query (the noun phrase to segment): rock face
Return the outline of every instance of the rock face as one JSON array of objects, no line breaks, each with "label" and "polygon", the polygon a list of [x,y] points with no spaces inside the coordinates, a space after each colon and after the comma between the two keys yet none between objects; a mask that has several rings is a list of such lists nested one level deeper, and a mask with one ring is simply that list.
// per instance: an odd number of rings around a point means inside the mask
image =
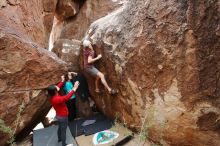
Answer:
[{"label": "rock face", "polygon": [[[119,7],[123,2],[123,0],[110,1],[108,0],[77,0],[73,1],[71,0],[63,1],[59,0],[57,4],[55,14],[56,17],[54,19],[52,29],[50,36],[49,46],[49,50],[52,50],[53,46],[54,43],[59,39],[72,39],[81,40],[85,34],[90,24],[94,21],[106,15],[110,12]],[[50,21],[51,15],[46,15],[45,21],[46,22]],[[48,27],[45,28],[51,28],[49,24],[47,23],[44,24]],[[51,0],[46,0],[49,1]]]},{"label": "rock face", "polygon": [[[107,0],[86,0],[80,9],[80,10],[76,16],[69,20],[68,19],[66,24],[65,24],[61,34],[60,38],[67,39],[74,39],[81,40],[83,37],[86,31],[92,22],[106,15],[110,12],[111,12],[118,7],[123,3],[122,0],[111,1]],[[80,5],[80,2],[77,3]]]},{"label": "rock face", "polygon": [[49,38],[49,45],[48,47],[51,52],[54,46],[55,41],[59,39],[61,32],[63,28],[63,23],[65,23],[61,20],[58,20],[55,16],[53,19],[53,23],[51,31]]},{"label": "rock face", "polygon": [[[0,41],[1,45],[0,50],[0,69],[1,67],[0,76],[1,83],[0,96],[1,101],[0,104],[0,118],[4,121],[5,125],[13,129],[17,126],[15,134],[31,131],[33,127],[48,111],[50,107],[49,101],[43,90],[45,88],[49,85],[56,83],[60,80],[60,76],[67,70],[66,63],[58,59],[54,54],[36,46],[19,38],[16,38],[1,31],[1,36]],[[0,145],[3,145],[8,138],[7,134],[0,131],[0,136],[1,140]],[[19,108],[23,107],[23,109],[20,113]],[[17,117],[18,113],[22,114]],[[21,130],[26,129],[23,131]]]},{"label": "rock face", "polygon": [[81,42],[77,40],[60,39],[58,39],[54,44],[53,52],[61,59],[67,63],[72,71],[79,72],[80,68],[79,67],[79,60],[80,50],[80,46]]},{"label": "rock face", "polygon": [[79,6],[77,2],[76,4],[73,0],[59,0],[56,7],[56,12],[57,16],[60,20],[64,20],[72,16],[76,15],[79,10]]},{"label": "rock face", "polygon": [[44,0],[42,1],[43,3],[43,8],[45,12],[54,12],[56,8],[58,0]]},{"label": "rock face", "polygon": [[5,4],[3,5],[0,4],[0,29],[4,29],[8,34],[12,34],[20,37],[26,40],[33,41],[39,44],[43,47],[47,46],[48,41],[46,37],[47,36],[43,22],[43,18],[44,14],[43,5],[41,0],[29,1],[31,0],[3,0],[0,2]]},{"label": "rock face", "polygon": [[[46,38],[47,42],[49,42],[49,39],[54,39],[49,37],[53,37],[49,35],[52,33],[51,32],[55,30],[52,30],[52,27],[55,27],[56,24],[53,23],[56,23],[56,20],[54,20],[55,15],[56,7],[58,3],[58,0],[44,0],[42,1],[43,3],[43,9],[44,11],[43,22],[45,30]],[[46,44],[46,48],[48,48],[51,46],[47,45]]]},{"label": "rock face", "polygon": [[[75,16],[78,12],[79,11],[79,7],[80,3],[78,1],[66,0],[59,0],[55,6],[53,13],[49,13],[48,15],[45,15],[45,19],[44,20],[47,32],[50,33],[49,38],[48,36],[49,42],[49,43],[48,47],[50,51],[51,51],[54,46],[55,41],[56,41],[60,38],[61,32],[62,31],[64,22],[71,17]],[[53,5],[54,1],[52,2],[52,0],[48,0],[44,3],[52,3]]]},{"label": "rock face", "polygon": [[67,64],[58,58],[54,53],[47,51],[41,47],[47,46],[47,42],[45,28],[43,21],[44,12],[43,11],[43,5],[41,0],[37,0],[33,1],[29,0],[10,0],[6,1],[2,0],[0,4],[0,140],[0,146],[4,145],[11,135],[24,135],[30,132],[30,131],[48,111],[50,107],[49,101],[45,93],[45,88],[49,85],[57,83],[60,79],[60,77],[67,69]]},{"label": "rock face", "polygon": [[[103,57],[96,65],[101,71],[105,73],[108,81],[112,87],[119,89],[120,93],[117,97],[112,97],[107,94],[100,96],[92,93],[97,104],[105,113],[112,117],[119,116],[122,122],[124,122],[133,129],[141,129],[141,132],[147,132],[150,138],[165,145],[171,145],[216,146],[220,145],[220,122],[219,118],[220,112],[220,82],[219,78],[220,66],[220,41],[219,37],[220,17],[220,3],[216,0],[202,0],[198,1],[182,0],[168,0],[164,1],[158,0],[141,0],[135,1],[131,0],[116,11],[98,20],[91,25],[90,29],[92,30],[90,34],[92,40],[97,54],[102,53]],[[94,79],[88,76],[91,91],[94,91]]]}]

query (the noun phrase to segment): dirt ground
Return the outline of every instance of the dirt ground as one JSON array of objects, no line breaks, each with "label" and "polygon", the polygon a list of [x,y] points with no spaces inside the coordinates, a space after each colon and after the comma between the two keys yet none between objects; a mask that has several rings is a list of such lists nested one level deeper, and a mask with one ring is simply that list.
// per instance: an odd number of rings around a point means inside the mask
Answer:
[{"label": "dirt ground", "polygon": [[[123,126],[119,124],[117,124],[110,129],[108,130],[113,131],[119,133],[119,137],[112,142],[107,144],[103,144],[100,146],[109,146],[113,145],[119,141],[120,140],[124,138],[124,137],[129,135],[133,133],[132,132]],[[79,146],[95,146],[92,141],[94,135],[86,136],[83,135],[83,136],[76,137],[76,140]],[[134,135],[134,138],[129,141],[129,142],[124,145],[125,146],[151,146],[153,145],[149,142],[144,142],[140,141],[138,135]]]}]

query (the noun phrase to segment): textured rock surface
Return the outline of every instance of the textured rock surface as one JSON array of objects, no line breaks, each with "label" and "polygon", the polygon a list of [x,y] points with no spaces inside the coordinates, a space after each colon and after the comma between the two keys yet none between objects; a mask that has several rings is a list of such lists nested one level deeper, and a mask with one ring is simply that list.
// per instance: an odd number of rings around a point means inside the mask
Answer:
[{"label": "textured rock surface", "polygon": [[4,7],[3,5],[2,7],[0,3],[0,29],[2,29],[9,34],[14,34],[12,35],[18,36],[26,40],[35,42],[43,47],[47,46],[47,40],[43,22],[43,12],[44,14],[42,0],[37,0],[33,1],[27,0],[4,0],[0,2],[2,3],[5,1]]},{"label": "textured rock surface", "polygon": [[104,16],[118,7],[123,3],[123,0],[110,1],[108,0],[77,0],[73,1],[69,0],[67,1],[58,1],[58,3],[56,9],[56,17],[54,20],[52,30],[50,37],[49,50],[52,50],[54,42],[59,39],[73,39],[80,40],[82,39],[90,24],[94,21]]},{"label": "textured rock surface", "polygon": [[76,100],[76,107],[78,112],[77,113],[78,116],[81,117],[88,117],[93,115],[93,113],[88,100],[84,101],[80,99],[82,98],[78,97]]},{"label": "textured rock surface", "polygon": [[[0,118],[4,120],[5,124],[13,129],[17,126],[16,134],[20,132],[24,135],[24,132],[30,132],[35,124],[40,121],[41,117],[44,117],[48,111],[50,107],[49,101],[43,90],[45,88],[49,85],[56,83],[60,80],[60,76],[67,70],[66,63],[59,59],[57,57],[54,53],[46,51],[46,50],[35,45],[22,39],[11,35],[5,34],[1,30],[0,45],[1,43],[0,52],[0,78],[1,82],[0,97]],[[1,146],[8,139],[7,134],[1,132],[0,130]],[[18,122],[16,122],[19,109],[21,106],[23,102],[24,108]]]},{"label": "textured rock surface", "polygon": [[[45,30],[46,37],[47,43],[48,41],[49,43],[49,39],[53,39],[54,35],[51,35],[51,32],[54,32],[54,29],[57,29],[56,25],[56,20],[54,20],[56,9],[58,2],[58,0],[45,0],[41,1],[43,2],[43,9],[44,11],[43,22]],[[46,48],[49,48],[50,46],[48,42],[48,45],[46,45]],[[55,28],[52,28],[53,27]]]},{"label": "textured rock surface", "polygon": [[59,39],[61,32],[63,28],[64,21],[60,20],[58,20],[56,16],[55,18],[54,16],[53,23],[49,39],[49,49],[51,52],[52,48],[53,50],[54,42]]},{"label": "textured rock surface", "polygon": [[24,141],[18,142],[15,144],[18,146],[32,146],[33,136],[34,135],[30,135],[23,140]]},{"label": "textured rock surface", "polygon": [[[3,133],[2,130],[8,126],[13,132],[16,128],[15,135],[24,135],[28,133],[46,113],[49,109],[50,105],[43,89],[47,87],[48,85],[56,83],[60,80],[60,75],[64,73],[67,70],[66,63],[58,59],[54,53],[48,52],[45,49],[41,48],[47,46],[47,41],[46,37],[48,32],[45,31],[44,20],[44,13],[42,1],[40,0],[31,1],[27,0],[9,0],[7,1],[1,1],[0,6],[0,119],[4,121],[5,125],[1,122],[0,129],[0,145],[3,145],[8,140],[9,136],[7,133]],[[19,108],[24,107],[19,117]]]},{"label": "textured rock surface", "polygon": [[81,42],[77,40],[60,39],[58,39],[54,44],[53,52],[61,59],[66,62],[67,62],[70,67],[72,71],[78,72],[80,68],[79,67],[79,62],[80,46]]},{"label": "textured rock surface", "polygon": [[[97,53],[103,53],[103,58],[96,65],[100,70],[104,72],[111,86],[118,88],[120,92],[117,97],[112,97],[107,94],[99,95],[92,93],[97,104],[105,113],[112,117],[118,114],[121,120],[133,129],[146,129],[150,137],[154,140],[166,145],[176,145],[181,146],[185,145],[200,146],[216,146],[220,145],[220,122],[219,118],[220,112],[220,82],[219,78],[220,66],[220,39],[219,41],[220,3],[216,0],[202,0],[198,1],[182,0],[149,0],[147,1],[143,0],[133,1],[131,0],[116,11],[98,20],[92,24],[90,28],[94,30],[90,35]],[[91,91],[94,91],[94,79],[88,78],[91,86]]]},{"label": "textured rock surface", "polygon": [[76,15],[79,10],[79,6],[77,2],[76,4],[73,0],[59,0],[56,7],[56,11],[57,17],[59,20],[63,20],[73,16]]},{"label": "textured rock surface", "polygon": [[43,7],[45,12],[55,12],[55,11],[57,4],[58,0],[45,0],[41,1],[43,2]]},{"label": "textured rock surface", "polygon": [[54,20],[54,13],[47,13],[46,15],[45,13],[43,20],[44,18],[43,22],[45,27],[46,39],[49,43],[50,32],[51,33]]},{"label": "textured rock surface", "polygon": [[[68,20],[63,29],[61,34],[61,38],[68,39],[75,39],[80,40],[82,39],[90,24],[94,21],[106,15],[110,12],[111,12],[118,7],[123,3],[122,0],[110,1],[112,0],[86,0],[85,2],[78,13],[75,17],[69,20]],[[79,4],[81,3],[79,2],[78,2]]]}]

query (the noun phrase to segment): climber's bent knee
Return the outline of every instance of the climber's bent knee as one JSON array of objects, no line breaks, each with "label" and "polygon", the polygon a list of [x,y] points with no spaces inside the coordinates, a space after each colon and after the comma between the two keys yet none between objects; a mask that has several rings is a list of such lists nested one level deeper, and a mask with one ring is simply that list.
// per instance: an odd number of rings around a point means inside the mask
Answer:
[{"label": "climber's bent knee", "polygon": [[99,73],[98,71],[97,76],[102,79],[103,77],[104,79],[104,74],[100,72]]}]

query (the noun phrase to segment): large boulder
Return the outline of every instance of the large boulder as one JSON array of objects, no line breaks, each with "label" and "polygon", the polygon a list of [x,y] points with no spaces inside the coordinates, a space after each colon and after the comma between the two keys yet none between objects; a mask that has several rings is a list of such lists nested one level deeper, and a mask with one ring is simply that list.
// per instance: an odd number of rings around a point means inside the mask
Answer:
[{"label": "large boulder", "polygon": [[[54,33],[54,29],[58,29],[57,28],[53,28],[54,27],[57,25],[53,23],[57,23],[56,22],[54,19],[55,15],[56,7],[58,3],[58,0],[44,0],[42,1],[43,3],[43,9],[44,11],[43,22],[46,36],[45,37],[48,43],[51,36],[52,37],[53,37],[51,33]],[[49,48],[49,42],[48,45],[47,44],[46,48]],[[52,27],[53,29],[53,30],[52,32]]]},{"label": "large boulder", "polygon": [[[49,14],[45,14],[43,19],[45,20],[43,21],[45,30],[46,36],[47,41],[49,42],[50,37],[51,36],[52,37],[51,33],[52,31],[53,24],[55,26],[55,24],[52,23],[54,23],[54,13],[47,13]],[[48,43],[48,44],[46,48],[48,48],[49,47],[49,43]],[[53,28],[53,29],[57,29],[55,28]],[[54,33],[54,30],[53,31]]]},{"label": "large boulder", "polygon": [[[108,0],[86,0],[83,4],[78,13],[73,19],[68,20],[66,24],[65,24],[61,34],[60,38],[74,39],[81,40],[83,37],[88,28],[92,22],[106,15],[111,12],[115,9],[119,7],[124,2],[121,0],[112,1]],[[79,4],[81,3],[79,2],[78,2]]]},{"label": "large boulder", "polygon": [[41,1],[43,2],[43,8],[45,12],[55,12],[58,0],[45,0]]},{"label": "large boulder", "polygon": [[[81,5],[82,1],[72,0],[58,0],[55,8],[55,12],[54,13],[50,13],[46,15],[44,20],[47,32],[50,32],[50,35],[47,35],[50,37],[47,37],[49,41],[48,45],[48,49],[51,51],[53,48],[55,41],[57,41],[60,37],[63,27],[64,22],[73,17],[78,13],[80,5]],[[47,0],[48,2],[46,3],[51,3],[51,0]],[[66,39],[65,37],[64,39]]]},{"label": "large boulder", "polygon": [[43,7],[42,0],[31,0],[27,1],[19,0],[2,0],[1,3],[5,1],[4,6],[0,6],[0,29],[2,29],[9,34],[14,34],[12,35],[18,36],[28,41],[33,41],[40,45],[42,47],[48,46],[47,45],[47,35],[45,31],[43,20],[43,16],[44,12]]},{"label": "large boulder", "polygon": [[59,0],[56,7],[56,17],[60,20],[64,20],[77,14],[79,10],[79,4],[76,2],[72,0]]},{"label": "large boulder", "polygon": [[55,41],[59,39],[61,32],[63,28],[64,21],[57,19],[57,17],[54,17],[53,20],[53,24],[51,30],[51,32],[49,38],[49,43],[48,50],[52,51],[52,50],[54,46]]},{"label": "large boulder", "polygon": [[81,42],[77,40],[60,39],[56,40],[58,41],[55,41],[53,49],[52,49],[55,54],[61,59],[67,63],[72,71],[79,72],[80,69],[79,64],[80,66],[79,62],[80,48]]},{"label": "large boulder", "polygon": [[[91,30],[90,35],[97,54],[102,53],[103,57],[96,65],[101,71],[105,73],[108,83],[114,88],[120,89],[117,97],[112,97],[105,92],[100,98],[93,92],[94,99],[99,108],[110,117],[118,116],[121,120],[131,128],[141,131],[142,135],[146,134],[153,140],[161,143],[164,145],[171,145],[216,146],[220,145],[220,122],[219,118],[220,114],[220,82],[219,78],[220,66],[220,40],[219,38],[220,2],[211,0],[201,0],[197,1],[183,0],[179,1],[173,0],[168,0],[164,1],[158,0],[141,0],[135,1],[131,0],[122,7],[116,11],[94,22],[89,29]],[[94,79],[88,76],[91,91],[94,91]]]},{"label": "large boulder", "polygon": [[6,1],[1,1],[0,6],[0,100],[0,145],[4,145],[8,138],[12,140],[13,136],[19,135],[19,136],[28,134],[32,129],[47,113],[51,106],[47,97],[44,89],[49,85],[57,83],[60,79],[60,77],[67,69],[67,64],[58,58],[54,53],[46,51],[43,47],[47,46],[47,38],[46,40],[47,33],[44,28],[44,14],[42,0],[27,1],[13,0],[8,0]]},{"label": "large boulder", "polygon": [[[15,135],[21,132],[24,128],[26,130],[22,132],[27,132],[31,130],[36,125],[39,120],[43,118],[48,111],[50,107],[49,101],[44,91],[47,86],[54,84],[60,81],[60,76],[67,71],[66,63],[58,58],[54,53],[46,51],[45,49],[41,48],[32,42],[28,42],[22,39],[9,34],[5,34],[2,30],[1,32],[0,43],[1,44],[0,49],[0,78],[1,82],[0,97],[0,118],[5,124],[1,123],[1,128],[9,127],[13,131]],[[10,131],[2,131],[2,128],[0,131],[0,136],[1,140],[0,145],[3,145],[8,138],[11,133]]]}]

